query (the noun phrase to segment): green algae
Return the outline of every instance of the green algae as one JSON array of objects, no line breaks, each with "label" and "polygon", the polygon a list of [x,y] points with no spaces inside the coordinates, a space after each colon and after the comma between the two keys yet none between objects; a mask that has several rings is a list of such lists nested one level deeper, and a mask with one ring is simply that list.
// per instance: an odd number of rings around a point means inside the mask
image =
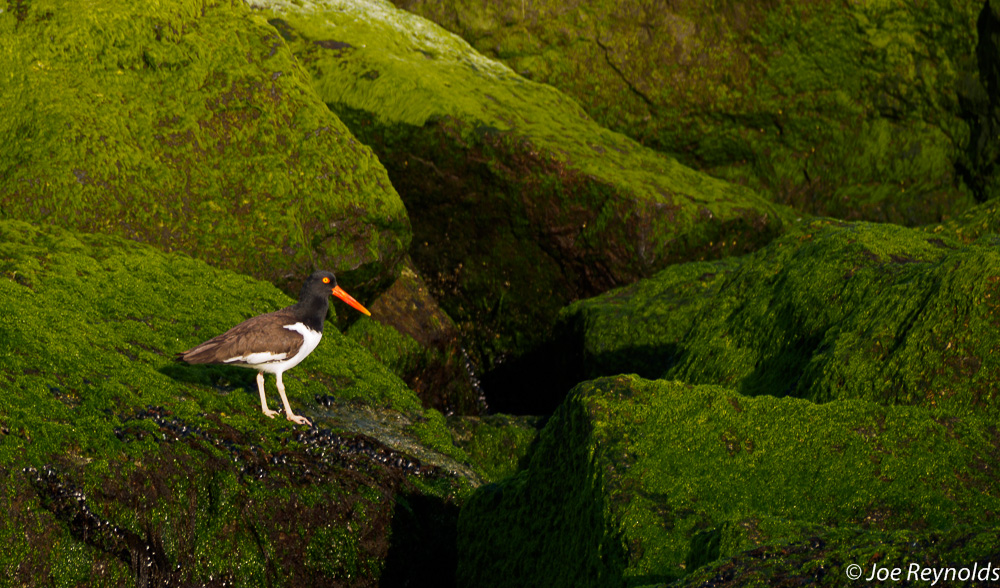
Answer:
[{"label": "green algae", "polygon": [[996,477],[982,464],[998,451],[996,431],[988,417],[916,407],[887,407],[859,399],[819,405],[795,398],[747,397],[719,387],[618,376],[578,385],[544,428],[525,470],[500,483],[479,488],[463,509],[459,524],[459,585],[635,586],[679,579],[699,565],[781,540],[802,540],[828,528],[836,532],[946,532],[959,526],[994,527],[999,497]]},{"label": "green algae", "polygon": [[484,482],[496,482],[513,475],[521,468],[536,440],[541,423],[541,418],[498,414],[479,417],[452,417],[447,421],[453,436],[455,444],[466,452]]},{"label": "green algae", "polygon": [[411,337],[377,321],[358,321],[349,328],[348,336],[359,343],[396,375],[401,379],[419,367],[424,350],[416,340]]},{"label": "green algae", "polygon": [[638,370],[647,376],[729,386],[744,394],[792,395],[820,402],[858,397],[882,403],[948,407],[957,411],[995,411],[996,345],[997,286],[1000,279],[995,235],[987,234],[965,245],[945,230],[928,232],[886,225],[820,220],[798,226],[760,251],[738,259],[706,264],[685,264],[666,269],[646,283],[573,304],[562,312],[562,326],[582,353],[585,377]]},{"label": "green algae", "polygon": [[0,55],[0,102],[11,105],[0,119],[0,129],[9,138],[0,154],[0,207],[5,217],[115,234],[204,258],[207,262],[289,287],[290,276],[304,275],[317,266],[332,269],[363,296],[377,291],[392,279],[394,267],[409,245],[410,231],[406,212],[373,153],[357,142],[315,94],[304,72],[273,29],[239,2],[174,1],[130,4],[51,2],[20,3],[20,10],[0,12],[0,30],[7,41]]},{"label": "green algae", "polygon": [[480,56],[463,41],[426,21],[378,1],[360,3],[255,1],[288,43],[325,101],[364,143],[373,147],[408,206],[414,228],[413,259],[448,314],[456,320],[478,362],[488,368],[508,354],[518,354],[535,345],[561,304],[638,278],[679,259],[708,258],[753,250],[773,237],[791,216],[787,209],[773,205],[750,190],[705,176],[594,123],[571,99],[547,86],[526,80],[503,65]]},{"label": "green algae", "polygon": [[[463,37],[484,54],[498,59],[529,79],[551,84],[574,98],[599,123],[677,158],[686,165],[747,186],[807,213],[917,225],[942,220],[971,206],[976,185],[991,182],[990,104],[971,112],[972,97],[985,95],[990,57],[977,69],[976,16],[984,3],[965,0],[917,4],[886,2],[776,2],[752,4],[717,1],[687,5],[665,2],[527,3],[399,0],[396,4],[432,20]],[[969,118],[986,125],[970,138]]]},{"label": "green algae", "polygon": [[[418,398],[382,364],[330,325],[320,347],[284,379],[291,404],[318,425],[308,430],[260,415],[253,371],[217,366],[182,366],[171,356],[253,315],[286,306],[291,300],[270,284],[115,236],[85,234],[0,220],[0,380],[6,392],[0,399],[0,472],[6,492],[0,496],[0,536],[11,539],[0,564],[17,582],[102,585],[127,577],[175,583],[246,582],[256,585],[374,585],[386,555],[396,492],[431,492],[440,497],[466,494],[477,478],[439,450],[461,457],[440,414],[424,416]],[[366,406],[390,419],[421,421],[414,431],[369,428],[336,406]],[[339,543],[323,566],[317,563],[317,546],[331,546],[348,531],[353,540]],[[26,550],[33,553],[22,567],[15,558]],[[424,440],[417,457],[406,449]],[[274,407],[273,380],[267,379]],[[407,537],[393,539],[405,548]]]}]

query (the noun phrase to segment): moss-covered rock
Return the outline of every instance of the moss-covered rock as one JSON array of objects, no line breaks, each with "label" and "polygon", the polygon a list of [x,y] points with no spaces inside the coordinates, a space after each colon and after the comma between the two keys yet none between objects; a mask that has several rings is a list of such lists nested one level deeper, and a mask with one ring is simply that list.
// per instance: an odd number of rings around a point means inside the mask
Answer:
[{"label": "moss-covered rock", "polygon": [[320,266],[337,272],[345,286],[364,299],[388,286],[395,277],[395,265],[409,247],[410,231],[405,209],[372,151],[359,143],[326,107],[310,85],[308,77],[275,30],[240,2],[169,0],[161,2],[22,2],[0,13],[0,78],[0,135],[6,137],[0,150],[0,216],[121,235],[171,251],[182,251],[215,265],[267,280],[292,292],[290,281]]},{"label": "moss-covered rock", "polygon": [[[919,544],[959,526],[990,529],[995,536],[1000,508],[1000,482],[992,465],[1000,455],[1000,435],[992,418],[919,407],[888,407],[864,400],[841,401],[820,405],[796,398],[746,397],[716,386],[699,386],[621,375],[578,385],[545,426],[525,470],[502,482],[481,487],[463,508],[459,520],[459,586],[636,586],[679,579],[701,565],[764,545],[805,541],[818,534],[855,534],[865,539],[852,547],[861,553],[874,537],[865,532],[909,534]],[[961,545],[943,546],[938,553],[945,562],[959,563],[953,556],[985,557],[995,548],[980,544],[974,549]],[[830,569],[833,579],[843,578],[843,569]],[[849,554],[850,543],[842,540],[839,545]]]},{"label": "moss-covered rock", "polygon": [[937,233],[886,225],[820,220],[800,225],[761,250],[739,259],[671,267],[645,282],[571,305],[562,313],[562,334],[581,356],[583,377],[634,371],[653,377],[726,385],[746,395],[796,396],[822,402],[837,399],[861,398],[881,403],[947,407],[957,412],[976,411],[1000,414],[1000,404],[994,384],[1000,375],[1000,252],[997,234],[989,233],[966,245],[943,229]]},{"label": "moss-covered rock", "polygon": [[[284,377],[292,407],[315,422],[315,428],[294,427],[283,419],[268,420],[260,411],[253,371],[230,367],[180,365],[171,356],[253,315],[285,306],[292,301],[270,284],[115,236],[85,234],[0,220],[0,484],[1,569],[15,585],[177,585],[374,586],[384,579],[413,573],[449,584],[453,576],[454,544],[437,537],[453,532],[459,500],[479,482],[439,412],[422,410],[419,399],[380,362],[329,324],[317,350]],[[268,376],[267,387],[274,405],[274,381]]]},{"label": "moss-covered rock", "polygon": [[355,321],[346,334],[364,347],[388,367],[414,391],[426,407],[438,410],[446,414],[475,415],[484,408],[481,389],[471,370],[470,361],[462,346],[457,328],[452,320],[438,305],[424,281],[416,272],[409,259],[404,259],[398,280],[369,305],[374,321]]},{"label": "moss-covered rock", "polygon": [[[676,157],[686,165],[741,183],[805,212],[846,218],[920,224],[937,221],[974,203],[963,177],[982,183],[994,165],[962,168],[971,131],[965,119],[975,116],[959,98],[985,94],[978,81],[976,20],[984,0],[934,1],[928,3],[819,1],[806,4],[792,0],[750,3],[719,0],[683,4],[668,0],[566,2],[559,0],[525,2],[397,0],[395,4],[429,18],[465,38],[483,54],[501,60],[525,77],[551,84],[573,97],[599,123]],[[989,133],[980,133],[989,150],[977,158],[986,160],[997,150]]]},{"label": "moss-covered rock", "polygon": [[484,58],[462,40],[427,21],[379,0],[362,2],[255,0],[254,4],[279,31],[312,77],[319,94],[360,139],[375,150],[408,208],[414,229],[413,259],[442,305],[476,347],[477,357],[489,368],[506,353],[529,349],[551,324],[557,309],[570,300],[638,279],[676,260],[708,258],[753,250],[777,234],[789,213],[747,189],[710,178],[596,124],[571,99],[548,86],[526,80],[498,62]]}]

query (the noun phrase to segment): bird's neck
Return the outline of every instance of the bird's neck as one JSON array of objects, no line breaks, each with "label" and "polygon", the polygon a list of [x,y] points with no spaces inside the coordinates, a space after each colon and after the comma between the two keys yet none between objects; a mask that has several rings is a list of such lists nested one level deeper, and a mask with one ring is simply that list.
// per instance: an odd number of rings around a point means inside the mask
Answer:
[{"label": "bird's neck", "polygon": [[327,296],[307,296],[299,300],[299,301],[294,307],[294,313],[297,319],[310,329],[317,332],[322,332],[324,323],[329,306],[329,301]]}]

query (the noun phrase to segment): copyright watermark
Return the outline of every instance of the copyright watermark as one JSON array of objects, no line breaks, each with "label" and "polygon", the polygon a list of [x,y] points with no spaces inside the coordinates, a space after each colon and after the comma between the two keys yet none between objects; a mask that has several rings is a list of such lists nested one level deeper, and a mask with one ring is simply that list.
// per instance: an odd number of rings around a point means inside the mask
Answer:
[{"label": "copyright watermark", "polygon": [[981,564],[977,562],[969,566],[925,566],[919,563],[911,563],[905,566],[897,567],[880,566],[876,563],[872,565],[870,569],[865,569],[860,565],[852,563],[845,566],[844,573],[850,581],[861,580],[868,582],[905,581],[926,583],[933,586],[941,582],[1000,581],[1000,566],[996,566],[990,563]]}]

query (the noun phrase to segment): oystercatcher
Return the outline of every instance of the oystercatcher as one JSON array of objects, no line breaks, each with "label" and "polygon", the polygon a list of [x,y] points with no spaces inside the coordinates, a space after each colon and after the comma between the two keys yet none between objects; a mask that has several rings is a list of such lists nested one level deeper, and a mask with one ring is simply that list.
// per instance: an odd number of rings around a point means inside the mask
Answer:
[{"label": "oystercatcher", "polygon": [[283,372],[297,365],[318,346],[321,339],[331,293],[369,317],[370,312],[338,286],[334,274],[327,271],[318,271],[309,276],[303,285],[297,303],[283,309],[251,318],[237,325],[226,332],[177,355],[177,359],[192,364],[227,364],[258,370],[257,381],[263,413],[272,418],[279,413],[269,409],[265,395],[264,372],[275,374],[279,393],[288,419],[298,424],[312,425],[309,420],[293,413],[286,396],[282,378]]}]

